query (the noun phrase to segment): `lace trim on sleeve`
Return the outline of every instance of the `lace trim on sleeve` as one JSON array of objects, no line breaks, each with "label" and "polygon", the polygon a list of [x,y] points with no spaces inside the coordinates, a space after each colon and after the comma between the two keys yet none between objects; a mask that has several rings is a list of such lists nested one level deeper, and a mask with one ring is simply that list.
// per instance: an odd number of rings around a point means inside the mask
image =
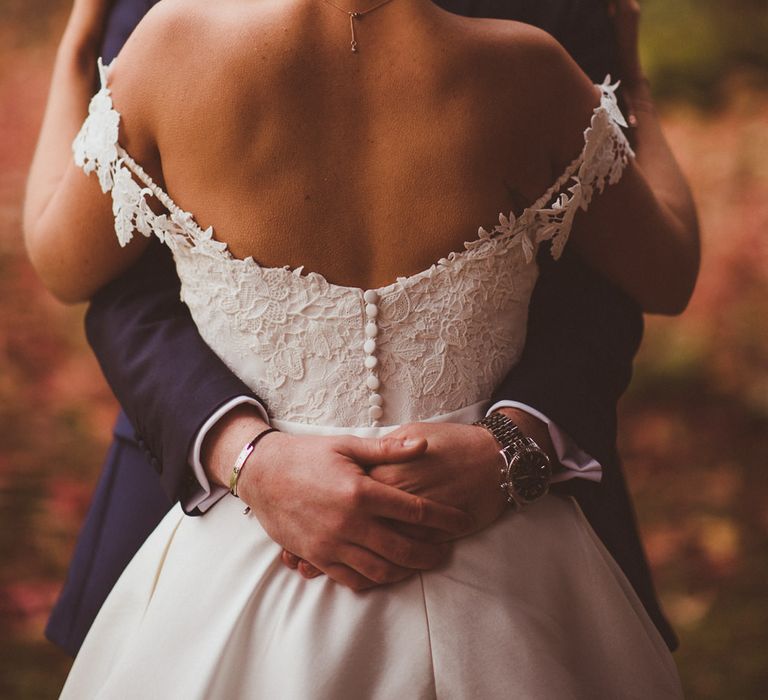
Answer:
[{"label": "lace trim on sleeve", "polygon": [[112,165],[118,160],[117,150],[120,116],[112,107],[110,92],[107,86],[107,68],[99,57],[98,66],[100,89],[91,99],[88,110],[88,116],[74,140],[72,146],[75,164],[83,169],[86,174],[96,171],[103,192],[108,192],[114,184]]},{"label": "lace trim on sleeve", "polygon": [[517,216],[512,211],[508,216],[503,213],[499,214],[499,224],[489,231],[480,226],[476,241],[465,244],[469,249],[479,246],[488,240],[505,240],[509,247],[520,246],[526,262],[531,263],[541,242],[551,240],[551,254],[556,260],[561,256],[570,234],[574,218],[579,209],[587,210],[595,192],[601,193],[607,184],[613,184],[619,181],[627,164],[634,154],[621,128],[628,126],[619,109],[615,93],[619,83],[611,84],[609,74],[602,84],[597,86],[601,92],[600,104],[594,109],[589,127],[584,132],[585,145],[581,152],[569,165],[553,185],[534,203]]},{"label": "lace trim on sleeve", "polygon": [[[153,234],[172,247],[174,243],[224,250],[227,246],[213,239],[212,227],[203,231],[195,222],[191,214],[182,210],[173,201],[131,157],[119,144],[120,113],[114,109],[108,82],[109,66],[105,66],[99,57],[98,66],[101,88],[91,100],[87,117],[72,145],[74,163],[88,174],[96,172],[103,193],[111,192],[117,237],[121,246],[128,245],[136,231],[147,237]],[[168,214],[157,214],[149,207],[148,197],[155,197],[168,210]]]},{"label": "lace trim on sleeve", "polygon": [[[551,240],[551,254],[555,260],[561,256],[570,234],[574,218],[579,209],[587,210],[595,193],[602,193],[606,185],[617,183],[634,154],[621,127],[628,126],[618,106],[615,92],[620,83],[611,84],[609,74],[602,84],[597,86],[601,91],[600,105],[593,112],[590,125],[584,132],[585,145],[581,153],[568,167],[563,174],[532,208],[535,219],[535,243]],[[562,190],[570,183],[566,190]]]},{"label": "lace trim on sleeve", "polygon": [[[108,83],[109,68],[99,58],[98,65],[101,87],[90,103],[88,116],[72,145],[75,163],[87,174],[96,172],[103,192],[111,192],[116,233],[121,246],[127,246],[136,231],[147,237],[153,234],[172,247],[179,244],[197,248],[200,252],[219,253],[228,251],[225,243],[214,239],[212,226],[203,230],[189,213],[178,207],[173,201],[131,157],[119,144],[120,113],[114,109]],[[551,239],[551,254],[556,259],[560,257],[568,239],[576,212],[587,209],[596,191],[601,193],[606,185],[618,182],[629,160],[634,154],[620,126],[627,126],[618,106],[615,94],[618,83],[612,85],[608,76],[600,87],[601,99],[584,134],[584,149],[542,197],[519,216],[500,214],[498,225],[490,232],[480,227],[477,240],[465,245],[469,249],[490,238],[504,238],[511,245],[521,245],[526,262],[531,262],[540,243]],[[168,214],[155,214],[148,204],[147,197],[154,197],[166,207]]]}]

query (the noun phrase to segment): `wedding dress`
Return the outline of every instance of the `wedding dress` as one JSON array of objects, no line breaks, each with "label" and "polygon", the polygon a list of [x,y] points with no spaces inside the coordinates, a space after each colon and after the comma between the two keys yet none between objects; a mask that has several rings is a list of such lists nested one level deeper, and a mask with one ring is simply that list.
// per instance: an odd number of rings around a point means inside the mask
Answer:
[{"label": "wedding dress", "polygon": [[[127,568],[97,617],[63,690],[63,698],[222,698],[357,700],[487,699],[501,697],[547,700],[611,698],[680,698],[681,689],[672,657],[624,575],[601,544],[573,500],[549,495],[522,512],[508,512],[488,529],[457,542],[449,563],[394,585],[356,593],[323,577],[307,581],[281,564],[281,549],[234,497],[227,495],[202,518],[185,517],[178,506],[168,514]],[[471,422],[484,414],[492,391],[519,357],[524,343],[529,300],[537,277],[535,251],[547,239],[556,257],[563,250],[574,215],[607,183],[616,182],[632,153],[618,124],[623,122],[607,80],[585,136],[585,149],[550,189],[518,218],[501,216],[499,225],[426,270],[375,290],[334,285],[318,273],[263,267],[251,258],[239,260],[171,200],[118,144],[119,114],[113,109],[105,69],[100,65],[102,84],[74,146],[76,163],[97,175],[104,191],[111,191],[118,238],[125,244],[136,231],[156,235],[172,249],[186,302],[203,337],[218,354],[267,404],[277,428],[291,433],[379,435],[409,421]],[[151,195],[161,200],[169,214],[155,215],[146,203]]]}]

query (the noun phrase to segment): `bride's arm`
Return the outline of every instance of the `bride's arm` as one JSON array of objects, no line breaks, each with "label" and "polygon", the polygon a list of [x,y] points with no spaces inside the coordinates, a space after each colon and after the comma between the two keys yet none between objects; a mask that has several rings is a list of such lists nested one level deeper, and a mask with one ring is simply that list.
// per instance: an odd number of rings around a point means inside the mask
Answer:
[{"label": "bride's arm", "polygon": [[[573,240],[583,258],[632,296],[647,312],[672,314],[682,312],[689,301],[698,273],[700,249],[698,224],[695,206],[687,183],[662,132],[658,118],[652,109],[645,109],[636,115],[635,148],[636,159],[630,160],[619,183],[606,187],[604,194],[595,194],[587,212],[578,212],[574,221]],[[560,170],[583,145],[582,127],[589,123],[597,98],[594,87],[567,54],[558,47],[558,57],[550,67],[552,74],[546,84],[558,84],[563,88],[554,92],[551,114],[557,115],[552,132],[565,136],[559,140],[556,160]],[[637,102],[636,91],[645,89],[643,81],[634,81],[629,97]],[[642,106],[648,106],[650,98],[644,94]]]},{"label": "bride's arm", "polygon": [[30,167],[24,210],[25,230],[39,220],[58,188],[64,173],[72,161],[72,140],[82,124],[97,79],[97,66],[96,61],[109,5],[106,0],[94,1],[76,0],[57,51],[48,99],[35,153]]},{"label": "bride's arm", "polygon": [[100,287],[135,262],[146,246],[147,240],[138,235],[126,248],[120,248],[115,235],[111,199],[103,194],[95,177],[87,177],[73,164],[72,143],[85,118],[96,81],[98,48],[109,3],[104,0],[76,0],[57,52],[47,104],[35,153],[29,172],[23,215],[25,241],[31,261],[46,286],[64,302],[84,301]]}]

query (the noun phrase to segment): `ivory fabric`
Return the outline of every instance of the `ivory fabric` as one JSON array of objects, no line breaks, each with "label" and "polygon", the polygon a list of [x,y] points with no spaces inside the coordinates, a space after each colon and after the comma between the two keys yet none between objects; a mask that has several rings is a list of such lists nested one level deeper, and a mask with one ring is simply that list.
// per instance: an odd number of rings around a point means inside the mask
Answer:
[{"label": "ivory fabric", "polygon": [[[451,560],[437,570],[416,575],[399,584],[356,593],[322,577],[307,581],[281,564],[280,549],[238,499],[227,495],[202,518],[185,517],[178,506],[170,512],[127,568],[96,619],[63,690],[62,698],[284,698],[289,700],[525,698],[539,700],[683,697],[672,657],[627,580],[597,538],[573,500],[550,495],[522,512],[508,512],[484,531],[456,542]],[[408,421],[470,422],[484,414],[492,389],[518,358],[525,339],[528,303],[536,278],[535,251],[541,241],[550,240],[556,257],[565,243],[577,207],[587,208],[594,192],[619,178],[630,155],[609,83],[585,133],[585,149],[542,199],[518,217],[501,216],[499,225],[421,273],[369,290],[334,285],[316,273],[260,266],[254,259],[239,260],[156,185],[118,144],[119,115],[111,104],[105,67],[101,66],[102,88],[74,145],[76,163],[97,174],[104,190],[112,193],[118,237],[126,243],[135,231],[160,237],[173,250],[185,300],[205,340],[269,405],[275,427],[298,434],[379,436]],[[155,215],[145,202],[150,195],[160,198],[169,214]]]}]

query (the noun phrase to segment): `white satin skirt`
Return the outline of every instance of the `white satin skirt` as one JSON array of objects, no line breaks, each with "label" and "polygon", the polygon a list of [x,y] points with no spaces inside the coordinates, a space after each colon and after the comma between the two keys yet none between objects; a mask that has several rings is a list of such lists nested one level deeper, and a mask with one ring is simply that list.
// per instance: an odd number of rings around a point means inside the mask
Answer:
[{"label": "white satin skirt", "polygon": [[[451,559],[439,569],[414,576],[398,584],[356,593],[322,576],[308,581],[281,563],[281,547],[271,540],[254,516],[243,516],[243,502],[228,495],[203,517],[186,517],[178,505],[167,515],[129,565],[102,608],[74,664],[61,697],[74,699],[293,700],[480,700],[502,698],[533,700],[654,699],[683,698],[673,657],[619,567],[603,547],[573,499],[549,495],[522,512],[508,512],[486,530],[456,542]],[[354,430],[274,423],[287,432],[381,434],[394,428]],[[481,404],[435,419],[469,423],[481,414]]]}]

